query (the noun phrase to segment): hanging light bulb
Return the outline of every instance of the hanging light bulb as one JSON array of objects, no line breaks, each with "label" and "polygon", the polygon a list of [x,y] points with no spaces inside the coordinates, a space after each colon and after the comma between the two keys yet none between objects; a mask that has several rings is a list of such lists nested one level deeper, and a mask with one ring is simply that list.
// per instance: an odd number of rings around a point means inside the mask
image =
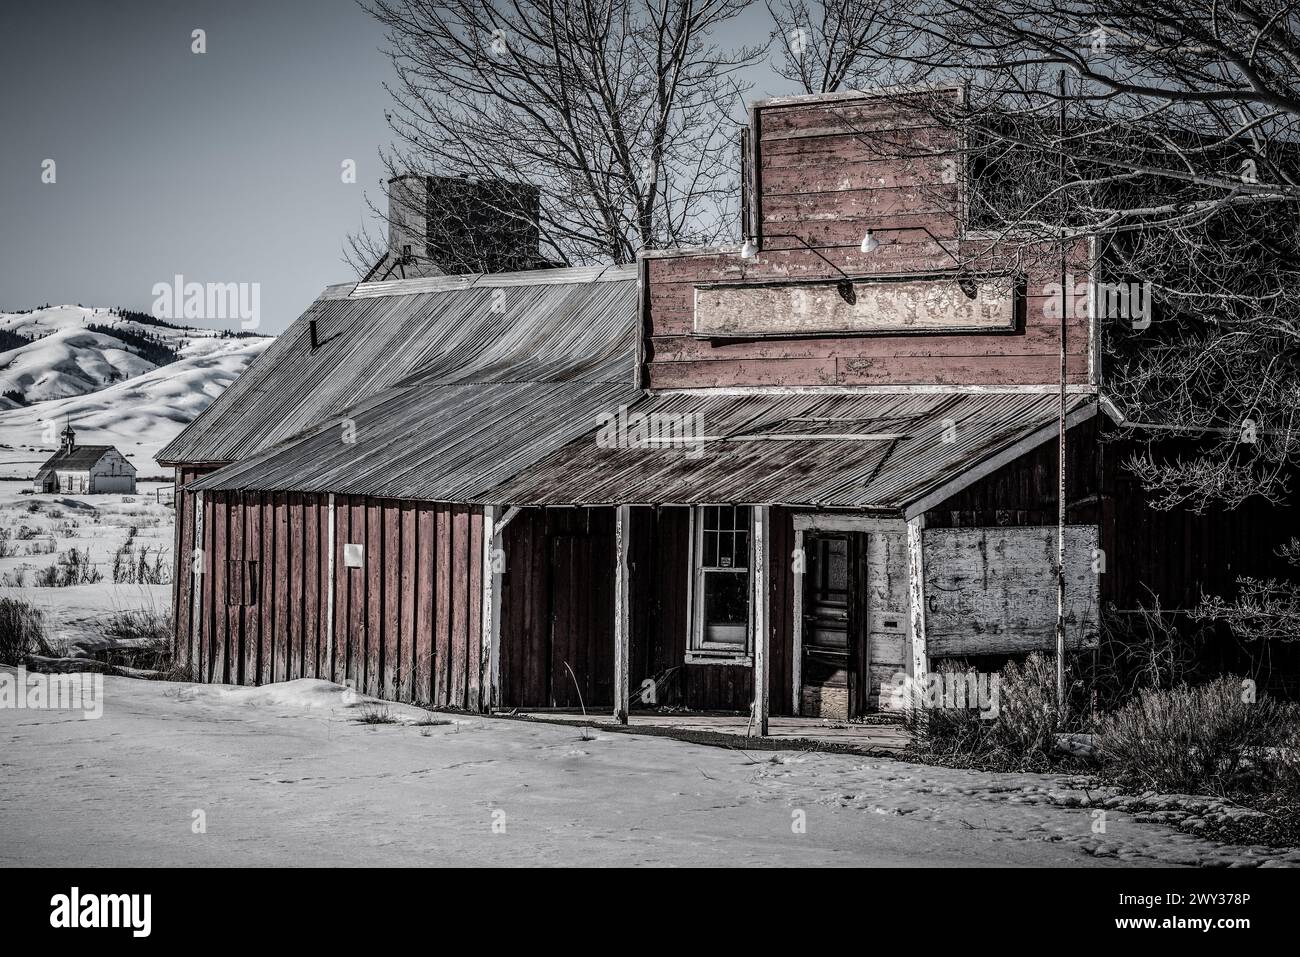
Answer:
[{"label": "hanging light bulb", "polygon": [[860,248],[863,253],[872,253],[880,247],[880,242],[875,238],[870,229],[867,229],[861,243]]},{"label": "hanging light bulb", "polygon": [[742,245],[740,251],[741,258],[748,259],[753,258],[757,255],[758,249],[756,243],[751,239],[747,238]]}]

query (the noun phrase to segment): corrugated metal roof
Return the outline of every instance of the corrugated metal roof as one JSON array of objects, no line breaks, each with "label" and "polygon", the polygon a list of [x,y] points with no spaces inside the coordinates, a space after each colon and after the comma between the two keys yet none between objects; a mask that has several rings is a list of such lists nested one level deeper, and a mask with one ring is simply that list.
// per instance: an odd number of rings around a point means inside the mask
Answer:
[{"label": "corrugated metal roof", "polygon": [[347,417],[250,459],[221,468],[189,486],[198,490],[269,490],[351,494],[451,502],[471,502],[542,457],[593,429],[599,411],[637,400],[641,393],[630,383],[510,382],[502,383],[447,385],[409,385],[389,391],[351,411]]},{"label": "corrugated metal roof", "polygon": [[[599,267],[510,274],[391,281],[354,287],[345,298],[341,286],[332,286],[215,401],[158,455],[161,462],[225,462],[248,458],[341,416],[348,410],[392,389],[415,385],[522,382],[629,383],[633,381],[637,287],[635,267]],[[318,348],[311,348],[310,322],[316,320]]]},{"label": "corrugated metal roof", "polygon": [[[1055,421],[1058,398],[1050,394],[868,394],[720,395],[676,393],[650,396],[627,411],[629,423],[638,413],[699,428],[705,441],[632,447],[601,447],[596,431],[565,446],[479,498],[485,503],[516,505],[611,504],[764,504],[900,511],[980,463]],[[1090,396],[1072,396],[1071,411],[1095,402]]]}]

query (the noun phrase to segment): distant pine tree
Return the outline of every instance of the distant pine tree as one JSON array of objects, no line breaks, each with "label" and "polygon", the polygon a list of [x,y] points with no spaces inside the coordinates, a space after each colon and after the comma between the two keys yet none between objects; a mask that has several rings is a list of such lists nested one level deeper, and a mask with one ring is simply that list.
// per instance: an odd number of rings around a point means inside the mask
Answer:
[{"label": "distant pine tree", "polygon": [[124,343],[129,350],[156,365],[167,365],[180,359],[179,353],[158,337],[148,335],[118,326],[109,326],[98,324],[87,324],[86,330],[116,338]]}]

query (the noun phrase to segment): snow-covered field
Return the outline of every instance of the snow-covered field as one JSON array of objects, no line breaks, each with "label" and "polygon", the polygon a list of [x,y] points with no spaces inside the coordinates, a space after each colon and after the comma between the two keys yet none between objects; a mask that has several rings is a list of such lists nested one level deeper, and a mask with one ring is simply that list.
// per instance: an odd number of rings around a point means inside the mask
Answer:
[{"label": "snow-covered field", "polygon": [[[139,483],[135,495],[24,494],[30,483],[0,480],[0,596],[22,598],[44,611],[52,642],[61,653],[79,655],[106,646],[103,624],[115,611],[130,609],[170,610],[174,553],[174,511],[168,504],[173,491],[170,485]],[[39,586],[42,573],[74,548],[88,556],[91,568],[103,578],[95,583],[61,586]],[[129,539],[135,569],[143,556],[149,572],[160,570],[163,579],[155,584],[113,580],[130,577],[120,562],[118,574],[114,574],[115,555]]]},{"label": "snow-covered field", "polygon": [[[169,473],[155,462],[158,451],[225,389],[272,340],[266,337],[221,338],[216,330],[160,326],[123,319],[106,309],[59,306],[23,313],[0,313],[0,329],[32,340],[0,354],[0,392],[19,392],[30,405],[16,406],[9,400],[0,401],[0,477],[31,477],[55,449],[64,421],[72,422],[80,444],[114,445],[133,462],[140,477],[155,477]],[[86,328],[91,324],[122,329],[124,334],[150,337],[174,349],[181,356],[177,361],[158,366],[131,351],[127,341]]]},{"label": "snow-covered field", "polygon": [[103,717],[87,721],[68,711],[0,709],[0,863],[10,865],[743,865],[1088,866],[1250,864],[1282,859],[1286,853],[1222,847],[1115,810],[1107,813],[1104,833],[1094,833],[1094,811],[1069,805],[1086,796],[1061,778],[952,770],[843,755],[728,750],[651,737],[497,719],[437,716],[451,723],[420,727],[418,708],[386,705],[403,723],[366,725],[354,720],[367,705],[336,685],[307,679],[255,689],[166,683],[104,678]]}]

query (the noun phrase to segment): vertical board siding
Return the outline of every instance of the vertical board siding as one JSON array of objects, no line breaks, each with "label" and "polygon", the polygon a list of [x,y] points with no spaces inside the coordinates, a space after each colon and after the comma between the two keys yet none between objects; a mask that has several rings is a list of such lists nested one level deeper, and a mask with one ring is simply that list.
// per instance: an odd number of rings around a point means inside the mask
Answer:
[{"label": "vertical board siding", "polygon": [[[200,675],[200,663],[202,624],[197,633],[194,624],[194,577],[195,549],[202,549],[205,543],[195,540],[196,493],[182,491],[187,486],[220,466],[183,465],[175,469],[176,484],[174,497],[176,554],[174,558],[173,597],[173,619],[175,634],[175,653],[178,666],[192,669],[197,679]],[[198,559],[206,576],[205,554]]]},{"label": "vertical board siding", "polygon": [[[241,609],[244,626],[242,638],[243,644],[243,667],[240,680],[242,684],[256,684],[259,678],[260,660],[260,611],[258,602]],[[243,531],[242,554],[247,560],[258,561],[260,571],[260,521],[261,515],[260,504],[255,498],[251,503],[245,495],[240,501],[240,510],[243,516]],[[259,577],[251,583],[261,588]]]},{"label": "vertical board siding", "polygon": [[[471,507],[335,496],[334,642],[329,641],[326,605],[329,593],[329,509],[327,496],[295,493],[215,493],[205,495],[200,633],[192,642],[187,625],[178,627],[178,645],[201,681],[260,684],[303,677],[349,682],[360,690],[391,700],[478,710],[482,705],[481,606],[482,514]],[[364,545],[364,567],[346,568],[343,551],[348,543]],[[238,600],[249,577],[243,561],[259,562],[258,589]],[[193,532],[193,500],[181,505],[189,519],[189,537],[177,533],[182,546],[189,546]],[[180,589],[176,608],[189,607],[188,582]]]},{"label": "vertical board siding", "polygon": [[[613,509],[527,509],[513,520],[505,532],[506,573],[502,579],[501,677],[502,707],[578,707],[580,701],[589,710],[613,706],[613,578],[614,570]],[[629,554],[632,625],[628,670],[631,707],[650,707],[642,698],[646,681],[654,681],[657,706],[682,706],[701,711],[748,711],[753,698],[753,672],[750,666],[685,664],[689,618],[687,587],[689,576],[689,511],[684,508],[632,508]],[[791,714],[791,613],[793,525],[789,510],[771,509],[771,653],[769,691],[772,714]],[[574,670],[574,678],[563,668],[566,660]]]},{"label": "vertical board siding", "polygon": [[539,708],[562,707],[605,709],[613,705],[614,637],[613,577],[615,556],[613,510],[608,508],[524,509],[504,530],[505,573],[502,577],[500,670],[503,707]]},{"label": "vertical board siding", "polygon": [[[426,705],[433,702],[433,673],[436,620],[434,609],[435,605],[436,571],[415,576],[416,607],[414,630],[413,700]],[[417,541],[415,565],[418,569],[435,570],[437,521],[434,511],[420,508],[416,513]]]}]

